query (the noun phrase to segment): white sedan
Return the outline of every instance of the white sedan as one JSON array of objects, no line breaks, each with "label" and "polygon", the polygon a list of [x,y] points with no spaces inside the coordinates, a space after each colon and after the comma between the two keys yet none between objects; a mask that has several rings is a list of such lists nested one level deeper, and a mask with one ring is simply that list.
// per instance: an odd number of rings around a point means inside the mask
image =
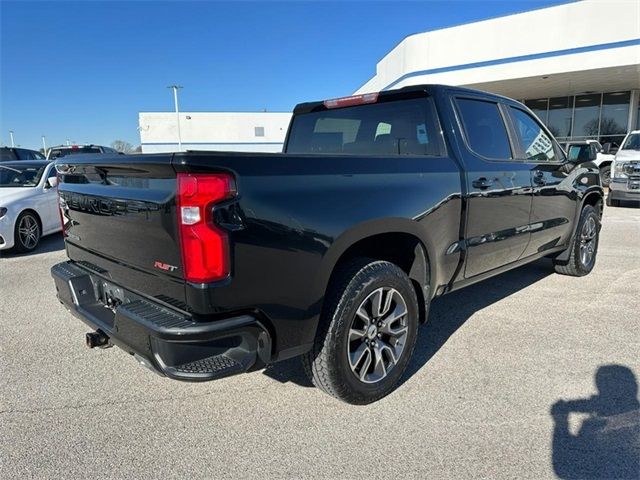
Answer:
[{"label": "white sedan", "polygon": [[13,161],[11,162],[0,162],[0,250],[13,248],[20,252],[29,252],[36,248],[42,236],[61,231],[61,222],[59,214],[56,171],[53,162],[45,161]]}]

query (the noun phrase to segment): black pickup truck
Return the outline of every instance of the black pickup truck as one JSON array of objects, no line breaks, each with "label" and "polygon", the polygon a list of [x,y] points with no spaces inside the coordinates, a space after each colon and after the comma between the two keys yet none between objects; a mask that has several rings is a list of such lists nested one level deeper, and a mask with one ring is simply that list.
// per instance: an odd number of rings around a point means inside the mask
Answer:
[{"label": "black pickup truck", "polygon": [[356,405],[374,401],[394,390],[408,363],[416,341],[418,325],[427,320],[430,302],[436,297],[546,256],[552,258],[557,272],[577,276],[588,274],[595,264],[603,201],[598,168],[588,159],[580,164],[569,162],[551,134],[524,105],[510,99],[473,90],[443,86],[414,86],[401,89],[297,105],[282,154],[207,152],[118,156],[72,156],[57,160],[67,255],[71,260],[52,267],[58,299],[77,317],[92,327],[85,340],[90,347],[118,346],[158,373],[177,380],[203,381],[257,369],[299,355],[314,384],[333,396]]}]

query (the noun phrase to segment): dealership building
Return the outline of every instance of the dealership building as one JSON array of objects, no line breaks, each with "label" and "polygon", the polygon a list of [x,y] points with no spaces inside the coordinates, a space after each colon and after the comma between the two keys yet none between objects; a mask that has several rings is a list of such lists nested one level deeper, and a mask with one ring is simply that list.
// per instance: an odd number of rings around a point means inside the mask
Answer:
[{"label": "dealership building", "polygon": [[[374,75],[354,93],[375,92],[419,84],[436,83],[472,87],[521,100],[535,112],[561,142],[574,139],[592,139],[619,144],[626,132],[640,127],[640,0],[584,0],[542,9],[411,35],[405,38],[377,63]],[[282,146],[290,113],[180,113],[181,133],[192,142],[183,142],[183,148],[218,150],[280,151]],[[177,145],[176,113],[140,113],[141,144],[144,152],[176,150]]]}]

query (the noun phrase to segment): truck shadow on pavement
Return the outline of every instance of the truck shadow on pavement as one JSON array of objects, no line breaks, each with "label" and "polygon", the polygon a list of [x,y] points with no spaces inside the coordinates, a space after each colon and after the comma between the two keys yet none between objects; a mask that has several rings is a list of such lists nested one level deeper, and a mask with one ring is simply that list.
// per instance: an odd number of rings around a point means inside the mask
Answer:
[{"label": "truck shadow on pavement", "polygon": [[[640,404],[638,400],[638,383],[632,371],[627,367],[620,365],[606,365],[598,368],[595,374],[595,383],[599,393],[588,398],[565,401],[560,399],[550,409],[554,424],[552,443],[552,459],[554,471],[561,479],[640,479]],[[571,414],[585,417],[576,432],[572,433],[570,418]]]},{"label": "truck shadow on pavement", "polygon": [[[419,328],[416,346],[411,360],[401,381],[402,384],[417,372],[434,356],[453,334],[476,312],[489,306],[539,281],[554,272],[550,260],[543,259],[498,276],[444,296],[433,301],[431,305],[428,321]],[[273,365],[264,370],[264,374],[282,383],[291,382],[307,387],[312,386],[303,369],[299,358],[294,358]]]}]

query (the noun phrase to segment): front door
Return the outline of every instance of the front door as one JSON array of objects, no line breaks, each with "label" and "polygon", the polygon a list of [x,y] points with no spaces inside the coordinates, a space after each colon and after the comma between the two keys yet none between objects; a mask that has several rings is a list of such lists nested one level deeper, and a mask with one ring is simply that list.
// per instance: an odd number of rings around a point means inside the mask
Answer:
[{"label": "front door", "polygon": [[531,114],[516,105],[507,107],[511,117],[519,147],[517,156],[521,161],[525,162],[531,172],[533,191],[532,209],[530,223],[531,239],[523,256],[535,255],[558,246],[567,244],[570,240],[574,218],[577,214],[575,192],[572,183],[574,179],[569,174],[566,168],[564,154],[553,138]]}]

